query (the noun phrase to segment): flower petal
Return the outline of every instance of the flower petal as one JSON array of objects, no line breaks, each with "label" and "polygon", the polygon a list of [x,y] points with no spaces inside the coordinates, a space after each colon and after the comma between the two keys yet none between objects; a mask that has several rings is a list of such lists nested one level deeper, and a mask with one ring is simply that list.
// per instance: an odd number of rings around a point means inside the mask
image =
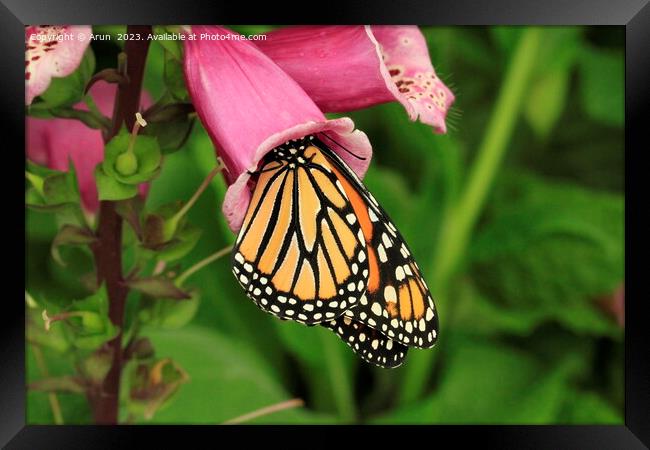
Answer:
[{"label": "flower petal", "polygon": [[70,75],[79,65],[90,42],[91,26],[26,26],[25,31],[25,40],[26,48],[25,59],[26,105],[31,104],[34,98],[47,90],[52,77],[64,77]]},{"label": "flower petal", "polygon": [[266,40],[255,41],[257,45],[284,70],[297,81],[323,111],[330,112],[348,111],[396,100],[402,104],[412,120],[418,120],[433,127],[436,132],[446,133],[445,117],[454,99],[453,94],[437,76],[431,63],[425,39],[417,26],[302,26],[283,28],[268,33]]},{"label": "flower petal", "polygon": [[320,132],[326,132],[353,153],[365,159],[360,160],[345,152],[337,152],[362,177],[368,166],[372,152],[370,144],[365,134],[355,129],[353,122],[347,118],[328,120],[300,86],[254,45],[247,41],[239,39],[239,35],[218,26],[192,26],[191,31],[197,40],[185,40],[184,68],[188,89],[198,114],[226,167],[226,178],[230,186],[224,200],[223,210],[231,228],[236,231],[240,228],[250,200],[249,175],[248,170],[256,170],[259,162],[268,151],[289,140]]},{"label": "flower petal", "polygon": [[[26,141],[26,149],[27,157],[36,163],[58,170],[68,171],[69,158],[73,162],[77,175],[82,202],[85,209],[90,212],[95,212],[99,204],[97,191],[94,175],[95,166],[104,159],[104,144],[100,130],[90,128],[77,120],[67,119],[43,119],[28,117],[26,125],[27,132]],[[101,81],[94,84],[89,92],[102,114],[110,116],[112,112],[117,86]],[[142,98],[142,103],[145,108],[152,104],[149,94],[143,93]],[[145,196],[148,190],[148,185],[144,184],[140,186],[140,193]],[[87,109],[86,105],[82,102],[74,106],[78,109]]]}]

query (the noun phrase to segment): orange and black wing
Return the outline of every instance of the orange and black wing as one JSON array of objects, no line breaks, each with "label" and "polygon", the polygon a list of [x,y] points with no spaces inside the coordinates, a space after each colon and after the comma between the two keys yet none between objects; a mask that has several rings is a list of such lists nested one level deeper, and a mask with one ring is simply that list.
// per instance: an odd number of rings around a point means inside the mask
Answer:
[{"label": "orange and black wing", "polygon": [[408,347],[389,338],[384,334],[362,322],[351,318],[352,312],[350,309],[343,316],[322,325],[333,331],[356,353],[365,361],[385,368],[395,368],[401,365],[407,353]]},{"label": "orange and black wing", "polygon": [[260,308],[281,318],[311,324],[332,320],[358,304],[367,287],[369,268],[366,241],[349,200],[329,159],[308,138],[285,143],[268,153],[255,175],[257,181],[249,207],[232,253],[233,272],[246,293]]},{"label": "orange and black wing", "polygon": [[[436,343],[438,328],[438,318],[434,302],[420,270],[403,238],[387,214],[348,166],[322,142],[318,141],[322,148],[324,154],[331,162],[333,170],[350,201],[362,229],[366,242],[369,270],[366,293],[360,300],[359,305],[346,313],[346,317],[366,325],[384,334],[387,338],[403,345],[428,348]],[[339,327],[343,319],[337,319],[332,327]]]}]

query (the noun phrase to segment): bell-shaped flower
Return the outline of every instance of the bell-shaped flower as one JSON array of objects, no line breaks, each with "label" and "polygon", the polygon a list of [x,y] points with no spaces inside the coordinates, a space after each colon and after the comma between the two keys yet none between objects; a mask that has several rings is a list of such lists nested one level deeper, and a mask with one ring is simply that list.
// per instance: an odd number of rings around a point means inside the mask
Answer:
[{"label": "bell-shaped flower", "polygon": [[372,151],[368,138],[363,132],[354,129],[354,123],[348,118],[328,120],[304,89],[257,47],[237,34],[219,26],[192,26],[188,32],[197,38],[185,41],[184,69],[187,87],[196,110],[226,167],[226,178],[230,185],[224,200],[223,211],[231,228],[236,231],[240,228],[251,197],[249,184],[250,172],[256,170],[259,162],[267,152],[289,140],[301,138],[316,133],[325,133],[356,156],[334,149],[362,177],[368,166]]},{"label": "bell-shaped flower", "polygon": [[[77,175],[83,208],[92,214],[97,210],[99,203],[97,190],[94,174],[95,167],[104,159],[104,142],[100,130],[93,129],[76,120],[59,118],[51,119],[42,119],[29,116],[26,120],[26,152],[29,159],[36,163],[56,170],[67,171],[70,158],[74,165]],[[115,84],[99,81],[92,86],[89,92],[101,113],[107,116],[111,116],[117,89]],[[143,93],[141,102],[144,109],[152,104],[149,94]],[[142,195],[146,195],[149,186],[144,184],[139,187]],[[75,108],[87,110],[86,105],[81,101]]]},{"label": "bell-shaped flower", "polygon": [[25,31],[25,83],[26,91],[25,104],[30,105],[35,97],[45,92],[50,84],[52,77],[65,77],[71,74],[79,65],[90,42],[91,32],[91,26],[26,26]]},{"label": "bell-shaped flower", "polygon": [[268,33],[267,39],[254,42],[289,75],[295,80],[324,112],[345,112],[393,101],[401,103],[411,119],[430,125],[438,133],[446,132],[445,118],[455,96],[437,75],[432,65],[425,39],[417,26],[298,26],[282,28]]}]

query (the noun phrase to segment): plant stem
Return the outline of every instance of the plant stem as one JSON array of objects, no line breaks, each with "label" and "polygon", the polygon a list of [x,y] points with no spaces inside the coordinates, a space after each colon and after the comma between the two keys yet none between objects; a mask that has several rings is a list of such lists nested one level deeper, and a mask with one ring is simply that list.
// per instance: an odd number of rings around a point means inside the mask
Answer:
[{"label": "plant stem", "polygon": [[[457,204],[452,206],[444,218],[437,241],[438,245],[433,259],[431,280],[438,298],[444,305],[448,290],[448,283],[462,260],[472,232],[499,168],[518,118],[530,75],[535,64],[538,51],[542,43],[542,31],[538,28],[528,28],[523,33],[512,57],[504,79],[493,111],[475,160],[470,170],[466,184]],[[400,394],[400,403],[405,404],[418,399],[424,391],[432,367],[433,357],[428,352],[414,352],[406,368],[405,377]]]},{"label": "plant stem", "polygon": [[[48,398],[52,412],[55,425],[63,425],[64,422],[60,405],[58,398],[55,392],[48,392]],[[41,348],[36,345],[32,345],[32,349],[35,361],[43,377],[45,378],[49,377],[49,372]]]},{"label": "plant stem", "polygon": [[[100,206],[98,232],[98,241],[92,246],[96,267],[98,284],[106,283],[109,300],[109,317],[112,323],[120,328],[120,334],[106,344],[112,352],[113,358],[112,364],[102,386],[90,391],[88,395],[96,424],[116,424],[118,419],[119,405],[119,391],[122,363],[122,330],[125,305],[128,289],[123,282],[122,265],[122,221],[115,208],[115,201],[101,201]],[[111,129],[105,139],[107,141],[118,133],[122,126],[126,125],[127,129],[132,129],[135,121],[135,113],[139,111],[142,82],[149,43],[147,39],[126,41],[125,52],[127,56],[127,65],[126,70],[129,80],[128,84],[119,85],[114,108]],[[145,35],[151,31],[151,26],[127,26],[127,32]]]},{"label": "plant stem", "polygon": [[169,228],[171,235],[175,231],[181,219],[185,216],[207,188],[212,180],[224,167],[220,164],[219,164],[211,170],[196,191],[185,205],[171,218],[166,222],[165,226]]},{"label": "plant stem", "polygon": [[251,412],[223,422],[223,424],[239,424],[267,415],[277,412],[292,408],[300,407],[304,406],[304,401],[298,397],[294,399],[288,400],[283,402],[259,409]]},{"label": "plant stem", "polygon": [[203,259],[192,266],[182,273],[176,280],[177,286],[181,287],[186,280],[188,278],[196,272],[204,267],[226,255],[232,251],[233,246],[231,245],[226,247]]},{"label": "plant stem", "polygon": [[340,352],[342,349],[338,342],[331,338],[335,337],[329,333],[321,332],[321,336],[325,359],[329,376],[330,384],[332,390],[337,411],[345,423],[353,423],[357,416],[352,384],[346,370],[342,356]]}]

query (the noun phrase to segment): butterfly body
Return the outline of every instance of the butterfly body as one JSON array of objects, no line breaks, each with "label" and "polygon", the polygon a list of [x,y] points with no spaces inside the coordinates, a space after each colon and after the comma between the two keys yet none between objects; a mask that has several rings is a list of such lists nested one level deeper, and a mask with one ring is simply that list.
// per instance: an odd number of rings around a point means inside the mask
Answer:
[{"label": "butterfly body", "polygon": [[283,319],[295,320],[309,325],[320,324],[332,330],[366,361],[385,367],[395,367],[402,363],[408,346],[431,347],[437,339],[438,320],[433,300],[407,245],[386,213],[345,162],[318,137],[310,136],[281,145],[267,154],[257,172],[253,197],[233,251],[233,272],[249,297],[261,308]]}]

